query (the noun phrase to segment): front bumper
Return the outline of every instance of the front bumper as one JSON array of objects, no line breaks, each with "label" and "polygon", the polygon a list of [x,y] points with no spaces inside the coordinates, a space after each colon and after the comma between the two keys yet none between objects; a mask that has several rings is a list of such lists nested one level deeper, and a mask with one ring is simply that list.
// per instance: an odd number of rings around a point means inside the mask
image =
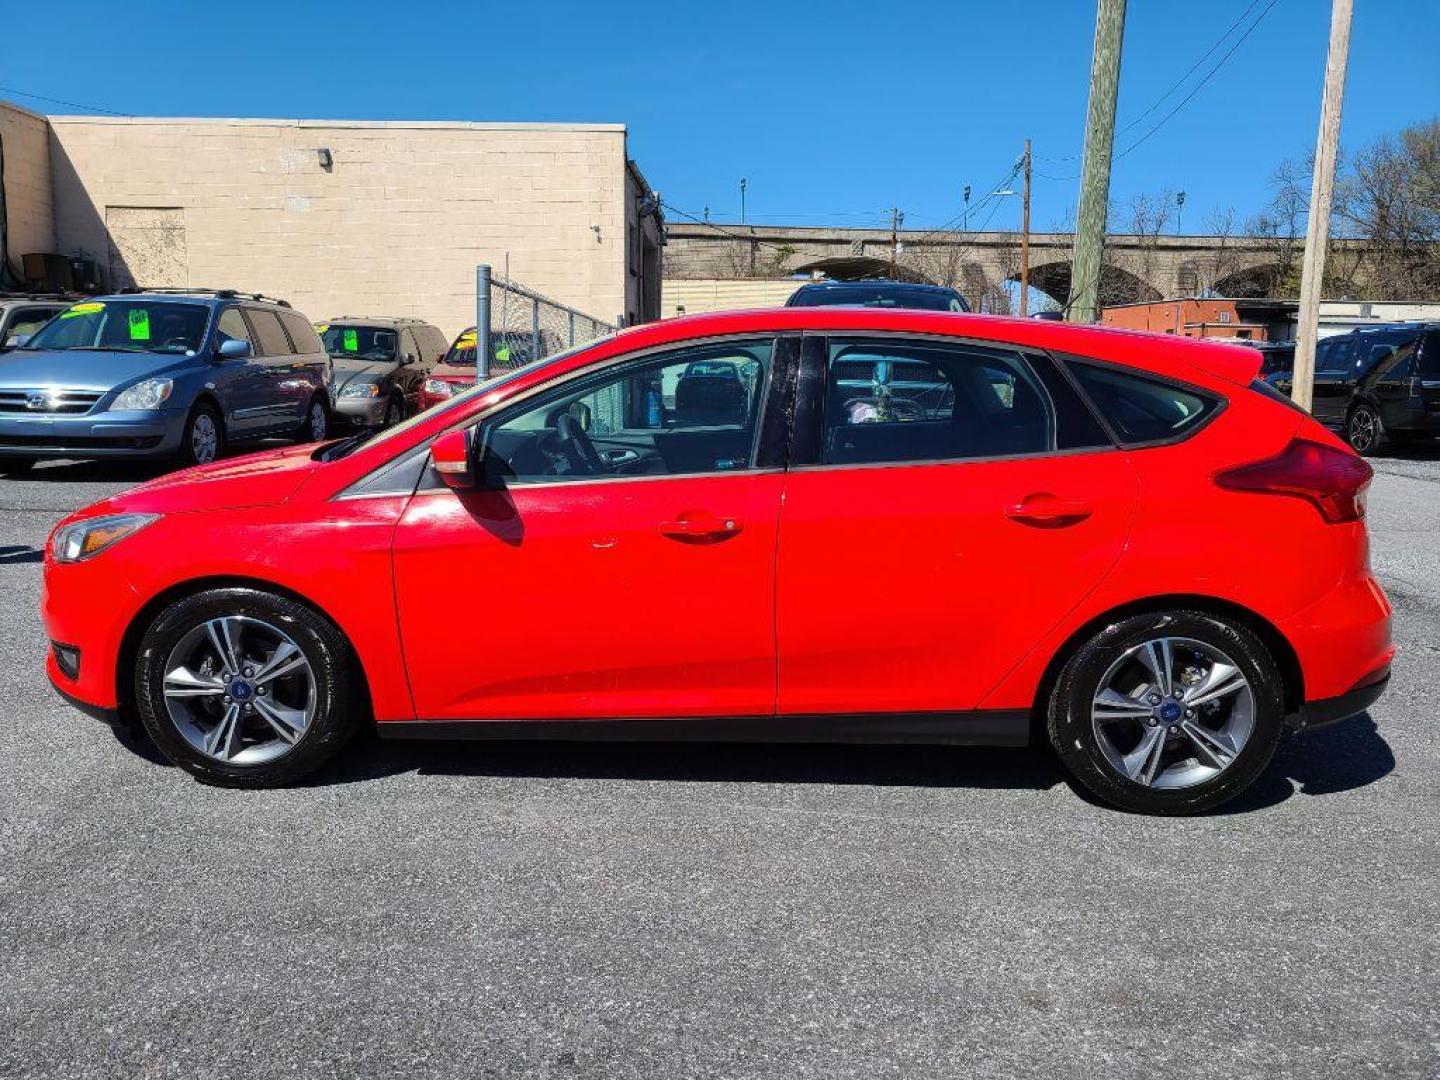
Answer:
[{"label": "front bumper", "polygon": [[0,415],[0,456],[38,458],[146,457],[167,455],[177,450],[183,437],[187,413],[183,410],[104,412],[77,415]]},{"label": "front bumper", "polygon": [[332,414],[336,420],[355,426],[366,427],[383,426],[385,413],[389,400],[387,396],[373,398],[355,398],[335,397],[332,406]]}]

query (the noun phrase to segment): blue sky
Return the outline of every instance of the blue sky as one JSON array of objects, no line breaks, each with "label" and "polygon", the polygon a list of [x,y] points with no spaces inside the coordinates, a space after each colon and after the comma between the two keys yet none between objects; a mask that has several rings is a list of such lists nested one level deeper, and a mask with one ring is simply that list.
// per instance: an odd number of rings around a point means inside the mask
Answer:
[{"label": "blue sky", "polygon": [[[1093,30],[1092,0],[885,3],[820,0],[810,3],[417,3],[130,3],[70,3],[62,15],[43,5],[7,9],[7,54],[0,85],[131,114],[625,122],[631,153],[669,204],[723,221],[739,218],[738,179],[747,178],[749,219],[756,223],[888,225],[888,207],[899,205],[909,227],[936,227],[959,213],[965,184],[976,202],[1006,173],[1028,134],[1036,150],[1034,227],[1061,223],[1075,200]],[[1273,0],[1273,9],[1188,105],[1115,165],[1111,198],[1122,207],[1136,194],[1185,189],[1184,227],[1197,232],[1216,208],[1233,207],[1242,219],[1266,204],[1269,179],[1281,158],[1303,156],[1315,139],[1330,6],[1326,0]],[[1358,0],[1342,141],[1351,147],[1440,113],[1440,0]],[[1239,30],[1179,89],[1116,141],[1121,150],[1161,120],[1272,0],[1215,0],[1211,3],[1130,0],[1119,108],[1121,127],[1140,117],[1249,8]],[[1018,226],[1018,198],[985,205],[971,225]],[[5,92],[4,96],[46,113],[81,111]]]}]

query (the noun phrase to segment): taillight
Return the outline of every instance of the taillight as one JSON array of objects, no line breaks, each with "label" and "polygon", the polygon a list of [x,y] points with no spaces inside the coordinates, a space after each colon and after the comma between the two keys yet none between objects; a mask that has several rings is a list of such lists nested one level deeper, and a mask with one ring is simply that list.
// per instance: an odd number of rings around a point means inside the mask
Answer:
[{"label": "taillight", "polygon": [[1292,496],[1305,499],[1313,504],[1328,523],[1341,523],[1363,520],[1365,512],[1364,494],[1373,476],[1373,470],[1362,458],[1350,451],[1303,439],[1296,438],[1277,456],[1216,474],[1216,483],[1227,490]]}]

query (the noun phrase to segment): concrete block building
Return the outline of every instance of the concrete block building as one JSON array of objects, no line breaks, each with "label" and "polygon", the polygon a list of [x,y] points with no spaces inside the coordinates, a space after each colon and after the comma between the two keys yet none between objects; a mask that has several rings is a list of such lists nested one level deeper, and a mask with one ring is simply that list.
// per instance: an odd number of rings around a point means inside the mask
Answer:
[{"label": "concrete block building", "polygon": [[420,317],[451,334],[474,320],[474,267],[481,262],[546,295],[607,322],[639,322],[659,317],[663,223],[657,199],[627,153],[624,125],[43,116],[0,101],[9,259],[15,267],[24,253],[51,252],[95,260],[107,287],[232,287],[286,298],[312,318],[364,314]]}]

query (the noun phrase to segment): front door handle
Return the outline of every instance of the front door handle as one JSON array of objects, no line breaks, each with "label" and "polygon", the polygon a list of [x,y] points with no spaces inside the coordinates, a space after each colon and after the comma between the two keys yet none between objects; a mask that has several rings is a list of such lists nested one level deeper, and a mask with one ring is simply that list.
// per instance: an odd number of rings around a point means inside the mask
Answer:
[{"label": "front door handle", "polygon": [[1094,511],[1089,503],[1083,500],[1058,498],[1047,493],[1031,494],[1019,502],[1005,508],[1006,516],[1020,523],[1041,528],[1061,528],[1076,524],[1090,517]]},{"label": "front door handle", "polygon": [[742,522],[736,517],[723,517],[707,512],[684,512],[674,520],[662,522],[658,528],[662,535],[681,542],[699,544],[714,543],[737,535],[743,528]]}]

